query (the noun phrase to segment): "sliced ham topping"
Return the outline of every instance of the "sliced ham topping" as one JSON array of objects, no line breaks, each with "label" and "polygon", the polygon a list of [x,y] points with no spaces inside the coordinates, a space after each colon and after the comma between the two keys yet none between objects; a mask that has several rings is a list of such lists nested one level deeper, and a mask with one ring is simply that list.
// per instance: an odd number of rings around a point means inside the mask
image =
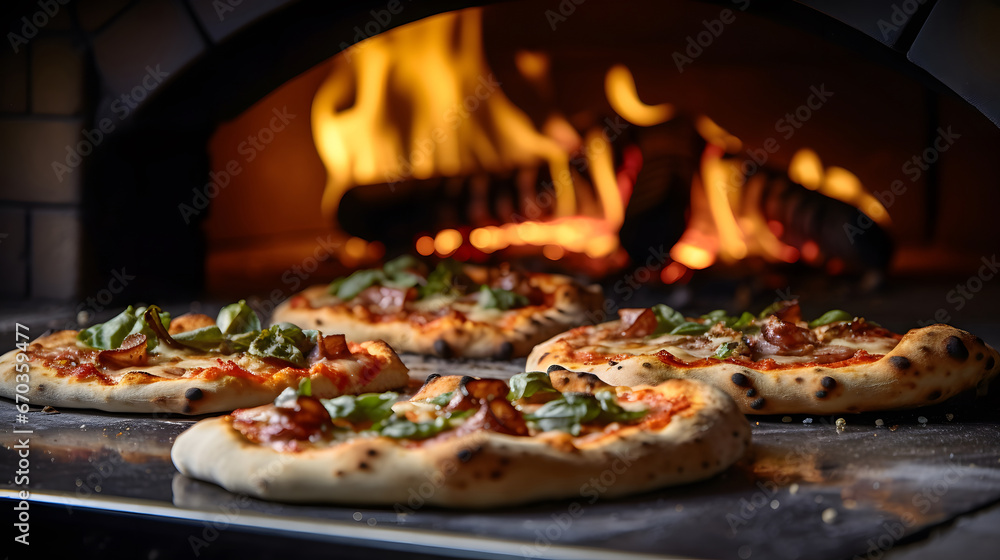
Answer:
[{"label": "sliced ham topping", "polygon": [[764,356],[774,355],[793,356],[801,356],[813,353],[819,343],[815,334],[811,330],[800,327],[793,323],[782,320],[775,315],[768,317],[761,326],[761,335],[752,343],[754,359],[759,359]]},{"label": "sliced ham topping", "polygon": [[310,353],[308,359],[311,364],[322,359],[334,360],[350,358],[352,355],[348,347],[345,335],[341,334],[337,335],[324,335],[320,334],[318,338],[317,344]]},{"label": "sliced ham topping", "polygon": [[148,359],[147,346],[147,337],[139,332],[128,336],[123,340],[121,345],[118,349],[101,351],[97,357],[97,362],[105,366],[117,369],[120,368],[142,366],[146,364]]},{"label": "sliced ham topping", "polygon": [[619,314],[621,321],[621,336],[626,337],[643,337],[652,334],[657,329],[657,322],[654,312],[648,308],[643,309],[620,309]]},{"label": "sliced ham topping", "polygon": [[246,409],[239,409],[233,412],[233,426],[249,439],[262,443],[281,443],[285,447],[292,450],[297,449],[296,442],[316,440],[333,427],[329,413],[317,398],[300,396],[290,408],[279,407],[268,405]]}]

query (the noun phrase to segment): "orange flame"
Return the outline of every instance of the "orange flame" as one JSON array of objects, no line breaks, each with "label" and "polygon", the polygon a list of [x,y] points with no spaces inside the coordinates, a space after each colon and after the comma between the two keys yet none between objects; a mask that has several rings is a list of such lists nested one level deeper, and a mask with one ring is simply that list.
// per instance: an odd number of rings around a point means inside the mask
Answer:
[{"label": "orange flame", "polygon": [[[318,90],[311,109],[314,140],[329,175],[322,202],[324,214],[334,223],[343,194],[356,186],[438,177],[478,176],[547,166],[552,180],[552,202],[542,209],[549,219],[474,228],[466,238],[455,229],[419,238],[416,248],[420,254],[450,255],[466,243],[487,253],[522,244],[548,248],[543,253],[551,259],[565,250],[583,253],[598,259],[618,249],[618,236],[632,184],[616,174],[611,150],[600,130],[591,131],[582,142],[574,128],[558,114],[551,115],[540,133],[527,115],[510,101],[493,77],[482,48],[482,9],[474,8],[434,16],[372,37],[352,48],[350,59],[343,55],[332,58],[330,75]],[[549,62],[545,53],[522,51],[516,55],[516,63],[523,76],[541,89],[546,88]],[[569,166],[569,152],[582,147],[593,185]],[[637,108],[663,117],[664,106],[642,106]],[[522,199],[539,196],[533,187],[522,192]],[[472,181],[474,190],[489,188]]]}]

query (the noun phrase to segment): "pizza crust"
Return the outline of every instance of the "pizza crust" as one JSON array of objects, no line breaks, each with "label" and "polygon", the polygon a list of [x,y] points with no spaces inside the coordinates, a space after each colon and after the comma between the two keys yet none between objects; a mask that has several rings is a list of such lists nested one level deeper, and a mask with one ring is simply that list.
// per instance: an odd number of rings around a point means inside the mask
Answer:
[{"label": "pizza crust", "polygon": [[567,357],[571,349],[561,334],[537,346],[528,357],[527,370],[543,370],[552,367],[594,373],[602,380],[613,385],[655,384],[668,379],[697,379],[713,384],[728,393],[745,414],[784,414],[788,413],[827,414],[910,408],[938,403],[969,389],[983,387],[1000,372],[1000,355],[980,338],[948,325],[939,324],[909,331],[892,350],[877,361],[834,368],[817,366],[772,370],[758,370],[727,362],[705,367],[681,368],[660,361],[655,354],[616,357],[616,362],[581,363]]},{"label": "pizza crust", "polygon": [[326,285],[311,286],[299,294],[316,307],[292,307],[293,298],[285,301],[276,308],[272,317],[272,322],[289,322],[306,329],[315,329],[327,334],[345,334],[349,341],[382,339],[399,352],[411,352],[448,358],[454,357],[506,359],[526,356],[535,345],[569,328],[586,322],[593,311],[602,307],[603,296],[599,286],[581,286],[567,277],[556,275],[534,275],[540,287],[553,295],[553,306],[533,306],[507,311],[484,312],[478,317],[463,317],[447,316],[423,325],[407,320],[369,321],[361,319],[342,306],[323,305],[330,300]]},{"label": "pizza crust", "polygon": [[611,498],[707,478],[724,470],[743,455],[750,442],[749,424],[730,399],[719,390],[698,382],[672,380],[653,389],[667,395],[685,394],[693,406],[676,414],[666,426],[656,432],[629,426],[593,443],[574,445],[570,435],[551,431],[532,437],[518,437],[490,432],[477,432],[439,442],[430,441],[410,448],[386,437],[359,437],[334,446],[295,452],[280,452],[269,446],[253,443],[232,427],[230,416],[203,420],[179,436],[170,454],[176,467],[184,475],[216,483],[230,491],[270,500],[394,506],[397,511],[410,511],[427,504],[459,508],[489,508],[542,500],[581,497],[585,499]]},{"label": "pizza crust", "polygon": [[[143,367],[123,368],[126,372],[113,384],[104,384],[98,381],[74,379],[36,362],[29,361],[29,404],[77,408],[89,408],[112,412],[145,413],[172,413],[193,415],[231,411],[237,408],[255,406],[271,402],[286,388],[298,386],[300,377],[291,375],[275,375],[262,382],[227,375],[214,379],[180,377],[164,377],[156,374],[156,369]],[[378,374],[367,384],[359,385],[357,375],[351,375],[345,386],[341,387],[328,377],[317,374],[310,375],[313,390],[318,396],[327,397],[365,392],[381,392],[405,386],[409,381],[408,371],[391,348],[381,340],[359,344],[382,365]],[[18,350],[13,350],[0,357],[0,395],[14,400],[18,374],[16,370]],[[76,346],[76,331],[60,331],[36,339],[33,343],[49,348]],[[351,359],[339,360],[348,372],[358,373],[362,367]],[[233,359],[225,355],[212,355],[203,359],[202,367],[218,365],[217,359]]]}]

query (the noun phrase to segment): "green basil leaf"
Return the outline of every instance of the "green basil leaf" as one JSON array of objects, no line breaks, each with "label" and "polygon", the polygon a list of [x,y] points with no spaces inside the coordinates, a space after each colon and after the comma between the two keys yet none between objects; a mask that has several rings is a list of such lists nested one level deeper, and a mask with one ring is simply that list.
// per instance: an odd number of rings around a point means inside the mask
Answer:
[{"label": "green basil leaf", "polygon": [[293,364],[299,367],[307,366],[303,353],[297,346],[294,340],[286,336],[280,329],[263,329],[249,346],[248,354],[258,357],[279,359]]},{"label": "green basil leaf", "polygon": [[525,419],[534,422],[540,430],[545,431],[557,430],[569,432],[573,435],[579,435],[582,423],[595,419],[601,412],[600,404],[592,395],[572,393],[566,393],[560,398],[548,402],[538,409],[534,414],[526,415]]},{"label": "green basil leaf", "polygon": [[240,300],[239,302],[228,305],[222,308],[219,313],[216,322],[222,334],[229,335],[251,332],[261,330],[261,324],[259,319],[255,312],[247,305],[245,300]]},{"label": "green basil leaf", "polygon": [[855,316],[842,310],[835,309],[826,312],[821,316],[808,324],[809,328],[813,328],[837,322],[852,321]]},{"label": "green basil leaf", "polygon": [[548,373],[536,371],[516,374],[509,379],[508,383],[510,390],[506,398],[511,401],[530,397],[536,393],[541,392],[552,392],[556,391],[552,386]]},{"label": "green basil leaf", "polygon": [[410,274],[409,271],[412,270],[425,271],[426,267],[414,256],[407,254],[401,256],[386,262],[383,266],[382,269],[387,276],[394,279],[405,274]]},{"label": "green basil leaf", "polygon": [[217,325],[213,325],[171,335],[174,340],[184,345],[206,351],[218,350],[224,342],[225,339],[220,329]]},{"label": "green basil leaf", "polygon": [[498,309],[503,311],[528,305],[529,301],[527,297],[508,290],[491,288],[486,285],[482,285],[480,289],[479,298],[479,306],[485,309]]},{"label": "green basil leaf", "polygon": [[[375,428],[381,435],[392,438],[418,440],[430,438],[452,427],[449,417],[441,416],[432,421],[426,422],[413,422],[401,417],[392,416]],[[454,419],[466,415],[453,415]]]},{"label": "green basil leaf", "polygon": [[751,313],[747,312],[743,312],[739,318],[733,318],[735,319],[731,324],[727,323],[727,326],[733,329],[737,330],[744,329],[750,326],[752,326],[755,319],[755,316]]},{"label": "green basil leaf", "polygon": [[707,324],[703,324],[695,322],[684,322],[669,331],[669,334],[676,335],[691,335],[702,334],[708,331],[711,326]]},{"label": "green basil leaf", "polygon": [[721,344],[714,354],[714,357],[721,360],[730,357],[734,351],[740,344],[737,342],[726,342]]},{"label": "green basil leaf", "polygon": [[270,326],[269,330],[276,331],[293,342],[294,345],[304,354],[308,353],[316,345],[318,338],[318,331],[314,330],[301,330],[298,326],[288,322],[281,322]]},{"label": "green basil leaf", "polygon": [[330,414],[333,419],[346,419],[352,422],[360,422],[365,421],[378,422],[388,418],[393,415],[392,406],[398,399],[399,395],[393,392],[371,393],[357,395],[346,395],[330,399],[321,399],[321,402]]},{"label": "green basil leaf", "polygon": [[343,301],[348,301],[356,297],[367,288],[385,281],[386,277],[384,271],[377,269],[366,269],[359,270],[344,278],[339,279],[333,282],[328,291]]},{"label": "green basil leaf", "polygon": [[602,413],[598,416],[597,420],[603,423],[619,422],[626,423],[635,421],[644,417],[648,411],[644,410],[630,411],[623,408],[617,403],[617,396],[612,390],[604,390],[596,393],[595,397],[599,403]]},{"label": "green basil leaf", "polygon": [[[128,335],[136,333],[144,334],[147,338],[147,349],[152,350],[158,345],[158,338],[150,326],[145,323],[143,316],[146,311],[146,307],[135,308],[128,306],[123,312],[104,323],[94,325],[79,332],[76,338],[82,343],[93,348],[109,350],[119,348],[122,342]],[[169,328],[170,314],[160,311],[159,317],[164,329]]]},{"label": "green basil leaf", "polygon": [[432,272],[428,275],[426,283],[418,288],[419,298],[423,299],[430,296],[439,294],[450,295],[459,295],[457,290],[454,285],[455,279],[461,272],[461,264],[455,261],[449,260],[445,260],[440,262]]},{"label": "green basil leaf", "polygon": [[303,396],[310,397],[312,396],[311,379],[307,377],[303,377],[300,381],[298,388],[296,391],[296,396]]},{"label": "green basil leaf", "polygon": [[762,310],[758,316],[758,318],[763,319],[767,317],[784,308],[786,304],[784,301],[776,301],[768,306],[763,310]]},{"label": "green basil leaf", "polygon": [[662,304],[653,305],[651,309],[653,311],[657,321],[657,327],[652,336],[657,336],[663,334],[668,333],[675,328],[686,322],[683,315],[669,306]]},{"label": "green basil leaf", "polygon": [[251,344],[259,335],[260,331],[252,331],[250,332],[225,336],[224,343],[220,349],[220,352],[227,354],[238,352],[247,352]]},{"label": "green basil leaf", "polygon": [[717,323],[728,323],[731,318],[727,315],[726,310],[715,310],[701,316],[702,319],[706,319],[708,324],[711,326]]},{"label": "green basil leaf", "polygon": [[137,315],[136,311],[132,306],[128,306],[123,312],[106,322],[94,325],[79,332],[76,338],[82,343],[90,347],[108,350],[118,348],[124,339],[132,330],[141,314]]},{"label": "green basil leaf", "polygon": [[440,394],[434,397],[424,400],[423,402],[439,406],[443,406],[447,405],[451,401],[454,396],[454,391],[449,391],[449,392]]}]

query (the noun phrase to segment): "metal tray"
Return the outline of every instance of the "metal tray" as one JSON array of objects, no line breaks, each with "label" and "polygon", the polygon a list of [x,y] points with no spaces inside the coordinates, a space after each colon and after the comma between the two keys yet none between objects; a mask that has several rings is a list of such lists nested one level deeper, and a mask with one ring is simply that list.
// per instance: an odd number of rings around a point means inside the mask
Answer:
[{"label": "metal tray", "polygon": [[[422,506],[417,487],[411,500],[394,508],[295,505],[260,501],[179,475],[168,459],[174,438],[195,420],[174,416],[133,416],[65,409],[53,414],[32,409],[25,424],[17,424],[12,402],[0,401],[0,423],[30,430],[32,501],[64,506],[70,510],[141,514],[164,520],[180,520],[205,528],[279,532],[289,536],[315,537],[378,550],[403,549],[437,555],[498,558],[521,557],[604,558],[608,557],[797,558],[831,559],[858,556],[876,559],[931,527],[1000,500],[1000,426],[993,404],[961,399],[919,411],[844,416],[848,424],[839,430],[833,417],[799,416],[753,418],[754,445],[748,458],[712,480],[616,500],[595,500],[590,490],[574,498],[521,507],[472,512]],[[451,362],[403,356],[417,378],[436,371],[505,376],[521,370],[523,362]],[[17,441],[26,436],[7,430],[1,436],[0,464],[6,478],[0,488],[0,497],[14,499],[21,487],[14,485]],[[594,481],[594,488],[610,485],[627,471]]]}]

